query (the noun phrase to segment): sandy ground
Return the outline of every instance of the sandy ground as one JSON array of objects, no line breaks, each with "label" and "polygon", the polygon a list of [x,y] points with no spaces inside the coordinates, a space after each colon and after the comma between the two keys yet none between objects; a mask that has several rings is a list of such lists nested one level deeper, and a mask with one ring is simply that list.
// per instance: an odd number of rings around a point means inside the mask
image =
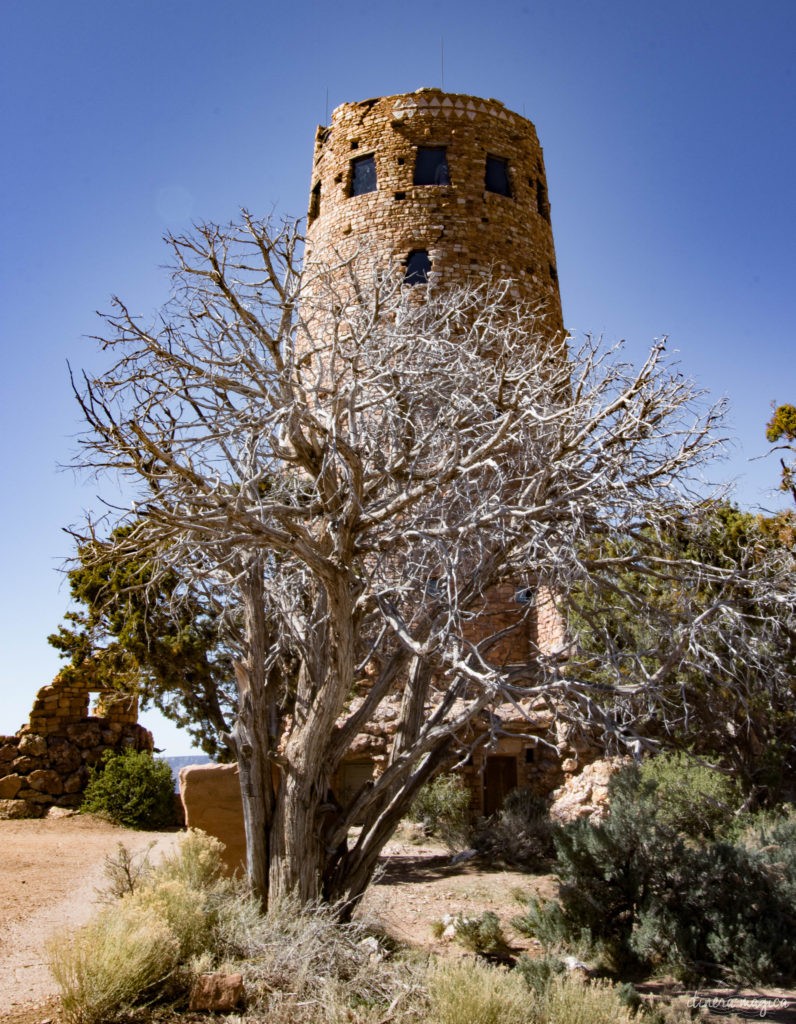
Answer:
[{"label": "sandy ground", "polygon": [[[0,1020],[15,1019],[23,1008],[45,1006],[39,1019],[46,1017],[46,1006],[55,994],[55,985],[46,965],[46,944],[54,934],[86,922],[97,907],[97,888],[103,886],[105,857],[115,852],[120,841],[132,851],[141,850],[154,840],[153,856],[174,846],[180,837],[178,832],[138,832],[115,827],[88,815],[56,819],[0,821]],[[35,1015],[25,1015],[34,1021]]]}]

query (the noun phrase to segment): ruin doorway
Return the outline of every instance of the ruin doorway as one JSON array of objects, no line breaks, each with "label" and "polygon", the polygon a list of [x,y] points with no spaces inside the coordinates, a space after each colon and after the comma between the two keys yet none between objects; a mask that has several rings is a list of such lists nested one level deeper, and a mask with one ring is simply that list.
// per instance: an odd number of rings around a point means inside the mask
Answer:
[{"label": "ruin doorway", "polygon": [[517,766],[515,757],[506,755],[490,755],[486,757],[483,778],[483,812],[485,816],[489,816],[500,810],[508,793],[517,787]]}]

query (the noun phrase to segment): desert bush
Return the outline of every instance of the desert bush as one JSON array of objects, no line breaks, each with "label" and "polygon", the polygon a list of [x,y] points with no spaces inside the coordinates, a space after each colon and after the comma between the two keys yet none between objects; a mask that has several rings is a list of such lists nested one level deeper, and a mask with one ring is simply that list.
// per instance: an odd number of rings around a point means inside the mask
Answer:
[{"label": "desert bush", "polygon": [[195,890],[211,890],[218,886],[227,887],[224,876],[224,864],[222,858],[224,846],[218,839],[196,829],[191,829],[182,837],[176,852],[166,855],[157,867],[157,880],[176,880]]},{"label": "desert bush", "polygon": [[149,918],[122,900],[119,906],[105,908],[91,921],[71,936],[61,935],[49,943],[48,952],[50,969],[60,989],[63,1017],[70,1024],[94,1024],[111,1019],[148,1000],[159,983],[163,983],[178,962],[179,943],[166,922],[160,918]]},{"label": "desert bush", "polygon": [[169,766],[165,761],[154,759],[150,753],[128,750],[118,753],[106,750],[101,764],[92,770],[81,806],[83,812],[93,813],[130,828],[147,829],[161,829],[174,824],[174,784]]},{"label": "desert bush", "polygon": [[358,922],[340,924],[338,907],[326,905],[302,906],[294,898],[273,902],[262,915],[254,898],[239,890],[220,906],[214,937],[216,952],[228,961],[243,963],[249,1006],[267,1011],[269,1023],[283,1020],[291,1023],[332,1024],[338,1020],[368,1020],[371,1013],[384,1017],[391,1006],[390,1019],[413,1018],[422,987],[417,969],[406,961],[391,957],[387,949]]},{"label": "desert bush", "polygon": [[526,984],[537,996],[544,995],[554,978],[563,974],[566,969],[564,962],[558,957],[549,955],[533,958],[523,954],[516,962],[514,969],[523,979]]},{"label": "desert bush", "polygon": [[720,770],[701,763],[681,752],[666,752],[644,760],[640,766],[638,799],[655,801],[657,821],[686,836],[699,839],[710,839],[728,835],[743,800],[740,786]]},{"label": "desert bush", "polygon": [[633,1011],[624,1004],[618,989],[605,980],[585,982],[569,976],[560,976],[552,979],[542,998],[542,1005],[538,1008],[535,1024],[547,1024],[551,1022],[558,1024],[631,1024],[637,1020]]},{"label": "desert bush", "polygon": [[473,836],[473,846],[485,857],[492,861],[499,861],[531,871],[538,870],[547,866],[554,855],[553,832],[554,826],[549,816],[547,803],[526,789],[518,788],[508,794],[503,807],[498,813],[482,823]]},{"label": "desert bush", "polygon": [[[555,835],[560,883],[559,902],[530,901],[524,915],[513,922],[519,930],[536,936],[547,950],[590,947],[591,957],[616,972],[664,967],[690,983],[705,977],[752,984],[789,981],[794,972],[790,949],[796,912],[796,854],[790,855],[794,832],[782,825],[782,833],[764,832],[756,848],[719,841],[696,841],[676,831],[665,807],[661,813],[636,768],[619,774],[611,788],[611,811],[605,822],[596,826],[583,821],[562,827]],[[767,842],[777,833],[779,842]]]},{"label": "desert bush", "polygon": [[[48,948],[51,970],[59,986],[64,1017],[71,1024],[97,1024],[128,1012],[133,1005],[142,1005],[162,995],[163,988],[187,959],[212,946],[219,905],[231,890],[231,883],[221,879],[220,843],[200,833],[188,833],[176,854],[137,878],[112,905],[105,906],[86,926],[68,935],[59,935]],[[116,855],[117,864],[131,864],[131,855]],[[118,888],[117,870],[113,870],[111,886]]]},{"label": "desert bush", "polygon": [[513,972],[501,971],[478,961],[436,963],[428,972],[427,981],[430,1003],[430,1019],[436,1024],[533,1024],[532,998],[522,978]]},{"label": "desert bush", "polygon": [[469,845],[471,826],[470,792],[460,778],[451,774],[441,774],[421,788],[409,812],[410,819],[420,823],[428,833],[437,836],[452,850],[463,849]]},{"label": "desert bush", "polygon": [[152,870],[150,855],[155,843],[151,843],[143,850],[133,854],[123,843],[119,842],[115,852],[106,856],[104,862],[105,885],[97,891],[98,899],[104,903],[113,902],[135,891]]},{"label": "desert bush", "polygon": [[486,911],[477,917],[469,917],[458,914],[454,921],[455,935],[455,940],[469,950],[484,956],[501,958],[507,956],[510,951],[508,943],[497,915],[490,911]]}]

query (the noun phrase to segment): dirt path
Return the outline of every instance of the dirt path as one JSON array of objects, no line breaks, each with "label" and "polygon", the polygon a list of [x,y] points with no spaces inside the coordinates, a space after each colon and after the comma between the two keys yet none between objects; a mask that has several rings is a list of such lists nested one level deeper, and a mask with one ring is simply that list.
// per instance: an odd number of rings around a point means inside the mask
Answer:
[{"label": "dirt path", "polygon": [[78,926],[88,920],[96,906],[96,890],[104,881],[104,858],[115,851],[119,842],[136,852],[155,840],[154,855],[173,847],[179,838],[178,832],[137,832],[115,827],[90,816],[76,816],[68,818],[12,821],[0,821],[0,1020],[15,1018],[21,1009],[47,1003],[55,994],[55,985],[46,965],[45,945],[51,936],[65,928]]}]

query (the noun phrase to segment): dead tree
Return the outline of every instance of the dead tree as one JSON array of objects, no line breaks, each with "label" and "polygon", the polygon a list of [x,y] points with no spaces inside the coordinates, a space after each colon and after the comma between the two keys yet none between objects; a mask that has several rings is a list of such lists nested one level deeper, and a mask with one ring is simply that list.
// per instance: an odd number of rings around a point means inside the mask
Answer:
[{"label": "dead tree", "polygon": [[[154,325],[146,326],[117,298],[100,341],[115,359],[107,372],[83,378],[77,390],[89,428],[81,441],[80,464],[121,475],[136,496],[123,548],[206,581],[222,591],[244,641],[237,666],[238,714],[230,738],[241,767],[250,882],[263,899],[288,892],[356,903],[370,880],[380,851],[422,784],[454,756],[462,730],[486,710],[507,701],[526,710],[539,700],[635,742],[631,719],[618,720],[610,702],[634,694],[656,702],[664,675],[698,646],[701,632],[718,620],[712,609],[646,653],[643,674],[598,685],[579,677],[576,635],[560,651],[529,650],[522,664],[504,664],[493,655],[501,638],[481,624],[485,597],[496,584],[546,585],[564,605],[585,581],[609,595],[631,563],[649,573],[688,571],[662,555],[644,566],[638,552],[595,556],[594,538],[624,537],[640,523],[672,521],[694,507],[695,479],[716,448],[717,410],[705,409],[693,385],[666,362],[664,343],[657,344],[636,371],[589,339],[574,353],[538,334],[533,311],[510,302],[507,282],[484,281],[458,289],[406,288],[398,276],[360,256],[333,268],[302,269],[297,227],[273,228],[244,214],[242,222],[223,229],[210,225],[169,241],[174,262],[174,296]],[[399,726],[386,770],[334,814],[327,813],[330,783],[355,737],[394,694],[401,693]],[[353,821],[364,823],[355,841],[347,839]]]}]

